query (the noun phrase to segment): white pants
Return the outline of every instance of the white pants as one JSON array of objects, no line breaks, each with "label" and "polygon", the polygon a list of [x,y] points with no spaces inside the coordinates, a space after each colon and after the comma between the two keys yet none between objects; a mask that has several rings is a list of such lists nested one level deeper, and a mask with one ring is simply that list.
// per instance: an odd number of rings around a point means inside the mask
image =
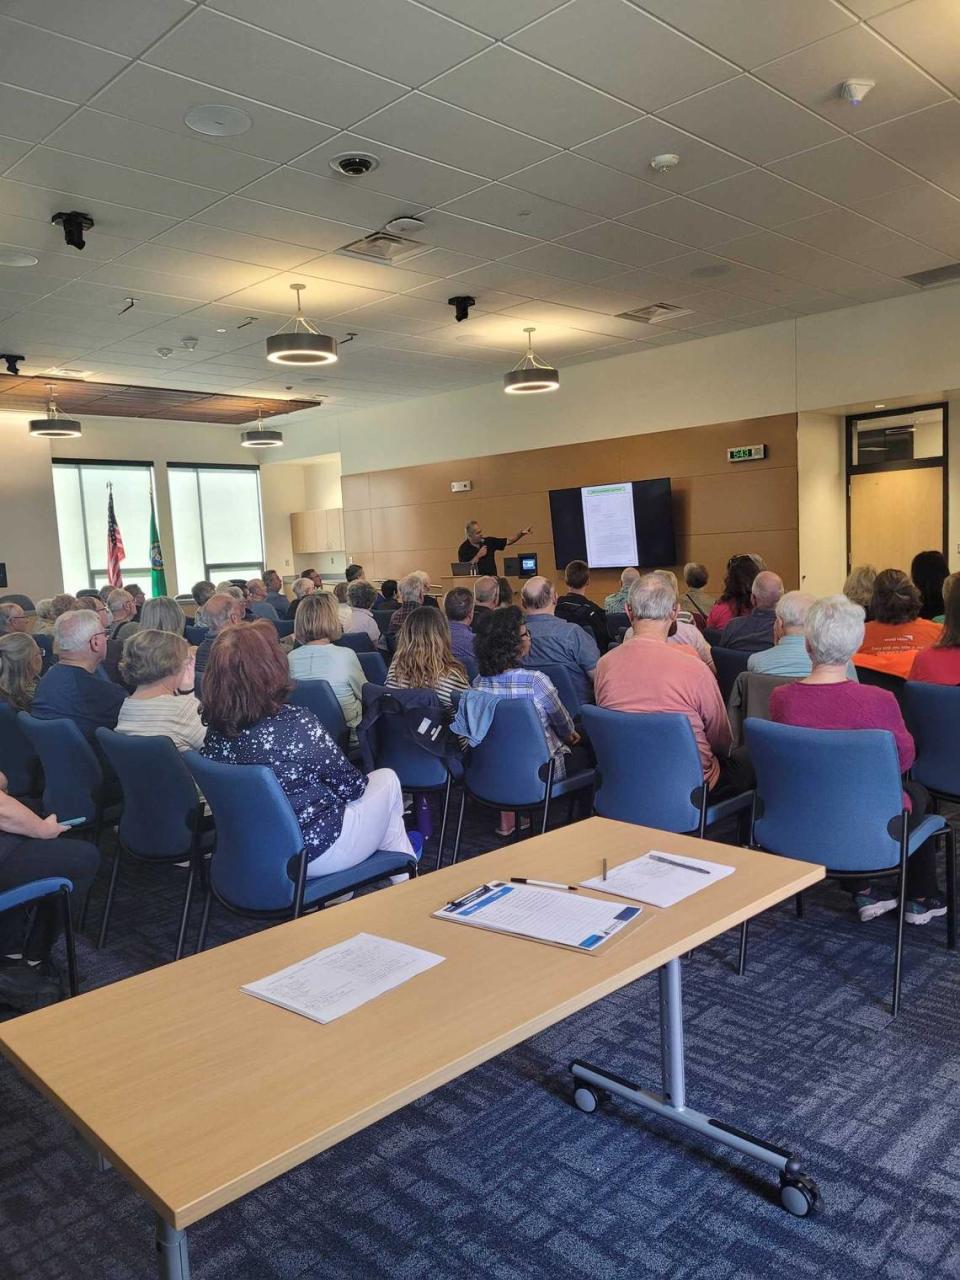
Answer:
[{"label": "white pants", "polygon": [[379,849],[412,854],[413,850],[404,827],[401,787],[397,775],[391,769],[377,769],[367,775],[367,786],[361,798],[346,805],[341,833],[333,845],[307,864],[307,877],[317,877],[344,870],[359,864]]}]

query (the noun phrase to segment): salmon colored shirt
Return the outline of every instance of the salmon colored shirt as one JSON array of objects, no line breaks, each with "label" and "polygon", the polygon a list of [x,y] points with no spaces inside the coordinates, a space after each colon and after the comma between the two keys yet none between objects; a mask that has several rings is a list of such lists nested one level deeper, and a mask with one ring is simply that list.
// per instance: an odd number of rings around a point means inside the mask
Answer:
[{"label": "salmon colored shirt", "polygon": [[633,636],[629,644],[623,644],[602,656],[597,665],[594,686],[597,705],[617,711],[657,713],[679,713],[686,716],[691,724],[708,786],[713,788],[719,776],[718,755],[728,755],[732,742],[730,724],[716,679],[709,670],[686,646],[669,644],[652,638]]},{"label": "salmon colored shirt", "polygon": [[932,646],[940,637],[942,630],[940,625],[926,619],[918,618],[910,622],[900,623],[886,623],[871,621],[866,624],[863,644],[853,659],[855,665],[883,672],[906,679],[909,675],[917,653]]}]

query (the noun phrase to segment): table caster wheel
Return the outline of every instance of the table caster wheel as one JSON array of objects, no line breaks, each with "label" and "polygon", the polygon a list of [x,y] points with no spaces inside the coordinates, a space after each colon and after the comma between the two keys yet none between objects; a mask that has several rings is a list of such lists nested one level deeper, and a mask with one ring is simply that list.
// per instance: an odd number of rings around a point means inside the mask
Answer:
[{"label": "table caster wheel", "polygon": [[820,1206],[821,1198],[816,1182],[806,1174],[797,1174],[782,1174],[780,1178],[780,1201],[783,1208],[792,1215],[798,1217],[808,1216]]},{"label": "table caster wheel", "polygon": [[575,1106],[584,1113],[591,1114],[598,1110],[605,1096],[601,1091],[586,1083],[579,1081],[575,1085],[573,1099]]}]

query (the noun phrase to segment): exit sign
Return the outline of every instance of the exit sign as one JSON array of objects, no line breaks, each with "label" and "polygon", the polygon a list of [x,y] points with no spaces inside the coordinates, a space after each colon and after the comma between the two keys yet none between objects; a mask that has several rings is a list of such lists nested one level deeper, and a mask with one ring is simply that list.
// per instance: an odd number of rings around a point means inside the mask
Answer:
[{"label": "exit sign", "polygon": [[761,445],[743,446],[727,449],[727,458],[728,462],[738,462],[758,460],[763,460],[766,456],[766,446],[762,444]]}]

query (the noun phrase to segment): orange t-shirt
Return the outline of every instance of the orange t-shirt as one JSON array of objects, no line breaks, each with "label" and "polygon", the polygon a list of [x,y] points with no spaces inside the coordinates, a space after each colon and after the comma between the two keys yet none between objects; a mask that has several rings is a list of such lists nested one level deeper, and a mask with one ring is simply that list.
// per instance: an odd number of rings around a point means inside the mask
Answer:
[{"label": "orange t-shirt", "polygon": [[885,672],[906,679],[909,675],[915,657],[918,652],[931,646],[940,638],[942,625],[919,617],[911,622],[893,624],[871,621],[866,624],[863,644],[853,659],[855,665]]}]

